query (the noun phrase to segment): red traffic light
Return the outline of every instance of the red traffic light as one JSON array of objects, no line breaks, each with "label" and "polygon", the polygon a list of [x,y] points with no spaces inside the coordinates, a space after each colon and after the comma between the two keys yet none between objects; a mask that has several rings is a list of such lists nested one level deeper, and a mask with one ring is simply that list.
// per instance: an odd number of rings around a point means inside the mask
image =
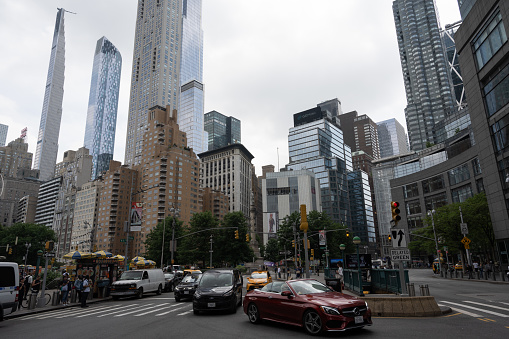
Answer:
[{"label": "red traffic light", "polygon": [[398,208],[400,204],[398,203],[400,202],[392,202],[391,205],[393,208]]}]

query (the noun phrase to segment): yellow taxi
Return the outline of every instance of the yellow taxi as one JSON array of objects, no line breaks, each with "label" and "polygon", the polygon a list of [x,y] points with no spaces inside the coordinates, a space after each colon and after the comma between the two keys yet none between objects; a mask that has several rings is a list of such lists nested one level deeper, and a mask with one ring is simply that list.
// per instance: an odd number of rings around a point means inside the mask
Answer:
[{"label": "yellow taxi", "polygon": [[248,282],[246,287],[247,291],[249,291],[253,289],[261,288],[271,282],[272,282],[272,277],[271,277],[269,272],[267,271],[255,271],[251,273],[250,277],[247,278]]},{"label": "yellow taxi", "polygon": [[455,265],[455,269],[458,270],[462,270],[463,268],[463,266],[461,262],[459,263],[458,263]]},{"label": "yellow taxi", "polygon": [[184,269],[183,272],[183,276],[184,276],[195,273],[202,273],[202,271],[201,270],[191,269]]}]

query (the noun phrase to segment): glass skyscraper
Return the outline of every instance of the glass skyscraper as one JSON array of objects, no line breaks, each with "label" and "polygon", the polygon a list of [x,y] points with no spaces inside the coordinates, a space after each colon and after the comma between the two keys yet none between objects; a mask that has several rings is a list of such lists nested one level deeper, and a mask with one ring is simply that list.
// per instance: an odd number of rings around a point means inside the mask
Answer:
[{"label": "glass skyscraper", "polygon": [[434,1],[424,0],[394,0],[393,5],[393,12],[395,23],[407,100],[407,105],[405,109],[405,114],[411,150],[418,151],[426,148],[428,142],[433,142],[432,127],[446,116],[453,108],[453,98],[451,84],[448,72],[446,59],[442,43],[437,15]]},{"label": "glass skyscraper", "polygon": [[383,158],[400,154],[408,153],[408,149],[407,138],[405,131],[403,127],[396,119],[392,118],[384,121],[378,122],[377,125],[378,136],[380,153],[380,157]]},{"label": "glass skyscraper", "polygon": [[221,148],[231,144],[241,143],[241,121],[233,117],[228,117],[216,111],[212,111],[205,114],[204,119],[205,120],[204,127],[205,130],[208,135],[208,149],[209,151]]},{"label": "glass skyscraper", "polygon": [[182,5],[182,26],[180,78],[181,91],[180,96],[178,118],[179,129],[187,134],[188,146],[192,148],[196,154],[207,151],[207,138],[204,128],[204,115],[203,60],[203,32],[201,23],[202,13],[202,0],[183,0]]},{"label": "glass skyscraper", "polygon": [[49,66],[47,78],[39,131],[38,135],[34,165],[34,169],[40,169],[40,180],[45,181],[50,180],[54,175],[55,168],[58,150],[58,143],[62,112],[62,105],[64,90],[65,56],[64,8],[59,8],[57,14],[56,22],[54,32]]},{"label": "glass skyscraper", "polygon": [[350,208],[348,191],[347,172],[352,170],[352,162],[351,149],[343,142],[343,133],[339,126],[339,120],[336,112],[341,112],[339,100],[333,109],[330,103],[326,106],[313,108],[294,115],[294,127],[290,129],[288,138],[290,163],[286,165],[286,170],[312,170],[319,181],[322,198],[322,210],[328,214],[335,222],[349,224],[350,214]]},{"label": "glass skyscraper", "polygon": [[453,89],[453,97],[455,101],[454,105],[460,110],[466,106],[466,100],[464,87],[459,62],[459,55],[456,48],[454,37],[455,33],[461,24],[461,20],[457,22],[446,26],[445,28],[441,33],[442,38],[447,60],[447,63],[451,85]]},{"label": "glass skyscraper", "polygon": [[85,132],[84,145],[89,151],[89,154],[93,156],[92,179],[94,179],[109,169],[109,163],[113,158],[115,138],[117,114],[122,59],[118,50],[106,37],[102,37],[97,41],[93,66]]},{"label": "glass skyscraper", "polygon": [[348,173],[348,187],[350,203],[351,218],[351,222],[349,226],[353,233],[361,238],[361,241],[374,249],[376,245],[376,236],[374,220],[374,216],[368,176],[366,172],[357,169],[356,171]]}]

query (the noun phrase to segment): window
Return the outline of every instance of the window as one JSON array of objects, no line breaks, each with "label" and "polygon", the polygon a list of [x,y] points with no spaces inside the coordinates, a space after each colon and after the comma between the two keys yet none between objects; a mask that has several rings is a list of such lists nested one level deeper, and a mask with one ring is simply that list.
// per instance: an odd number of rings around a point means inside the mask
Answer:
[{"label": "window", "polygon": [[470,184],[457,188],[451,190],[451,194],[453,203],[458,203],[463,202],[469,198],[473,196],[473,194],[472,189]]},{"label": "window", "polygon": [[410,201],[406,202],[406,211],[407,215],[417,214],[421,213],[421,206],[419,200],[413,200],[415,201]]},{"label": "window", "polygon": [[449,170],[448,173],[450,185],[454,185],[462,182],[466,180],[470,179],[470,175],[467,164],[464,164],[456,168]]},{"label": "window", "polygon": [[491,16],[481,30],[473,40],[473,45],[478,68],[481,69],[501,47],[507,40],[507,38],[499,8]]},{"label": "window", "polygon": [[419,195],[417,182],[412,184],[406,185],[403,187],[404,193],[404,197],[406,198],[410,198],[415,197]]},{"label": "window", "polygon": [[491,116],[503,107],[509,102],[509,63],[497,69],[495,74],[489,77],[489,80],[483,88],[483,92],[485,99],[486,109],[488,116]]},{"label": "window", "polygon": [[475,176],[480,175],[482,173],[480,163],[478,158],[476,158],[472,160],[472,164]]},{"label": "window", "polygon": [[435,210],[439,208],[448,204],[446,193],[445,192],[439,194],[427,197],[425,197],[425,203],[426,211],[429,211],[435,209]]},{"label": "window", "polygon": [[443,177],[444,176],[440,175],[422,181],[422,186],[424,194],[425,193],[430,193],[437,190],[444,189],[445,185],[444,182]]}]

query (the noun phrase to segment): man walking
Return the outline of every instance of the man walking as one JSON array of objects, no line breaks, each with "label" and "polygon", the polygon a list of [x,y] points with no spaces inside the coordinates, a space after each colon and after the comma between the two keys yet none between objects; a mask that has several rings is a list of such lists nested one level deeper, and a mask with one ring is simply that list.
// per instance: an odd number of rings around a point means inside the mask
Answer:
[{"label": "man walking", "polygon": [[82,284],[82,288],[83,288],[81,295],[81,307],[84,308],[89,306],[85,304],[88,297],[89,291],[90,293],[89,281],[89,277],[87,274],[83,280]]}]

